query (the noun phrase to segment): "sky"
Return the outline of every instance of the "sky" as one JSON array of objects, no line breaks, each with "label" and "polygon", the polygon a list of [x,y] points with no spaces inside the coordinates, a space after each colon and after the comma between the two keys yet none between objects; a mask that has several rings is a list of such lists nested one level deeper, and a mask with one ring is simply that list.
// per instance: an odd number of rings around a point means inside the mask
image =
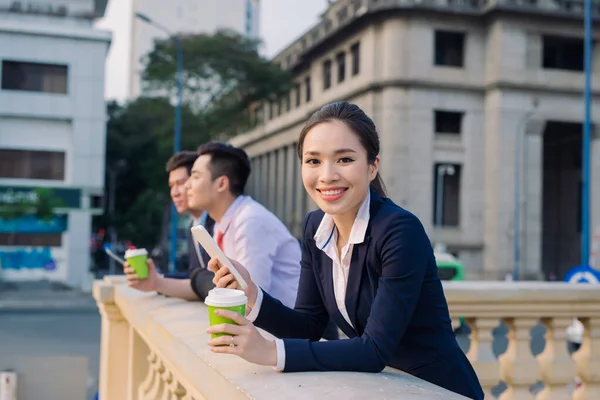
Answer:
[{"label": "sky", "polygon": [[[260,34],[263,41],[263,54],[270,58],[276,54],[318,22],[319,16],[327,8],[327,0],[261,0],[260,19]],[[105,95],[107,99],[125,100],[128,86],[128,62],[130,50],[129,38],[131,27],[131,0],[109,0],[105,16],[94,24],[99,29],[111,31],[113,35],[111,46],[108,53],[106,63],[106,76]]]}]

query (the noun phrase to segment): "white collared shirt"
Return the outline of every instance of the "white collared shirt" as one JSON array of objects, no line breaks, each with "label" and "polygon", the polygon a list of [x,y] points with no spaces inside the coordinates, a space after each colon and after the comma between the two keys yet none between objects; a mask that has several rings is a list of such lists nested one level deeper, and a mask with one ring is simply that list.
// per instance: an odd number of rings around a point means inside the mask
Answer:
[{"label": "white collared shirt", "polygon": [[[317,247],[323,251],[332,259],[332,271],[334,292],[338,308],[340,312],[349,325],[352,326],[346,307],[345,301],[348,278],[353,248],[355,244],[363,243],[370,218],[370,191],[359,209],[351,230],[348,242],[342,249],[341,254],[341,260],[338,256],[337,241],[337,230],[331,215],[325,214],[314,236]],[[285,364],[285,347],[282,339],[275,339],[277,351],[277,366],[274,368],[279,371],[283,371]],[[247,317],[252,322],[256,319],[259,313],[263,298],[263,292],[259,290],[254,307]]]},{"label": "white collared shirt", "polygon": [[228,258],[238,261],[248,270],[254,282],[288,307],[294,308],[297,294],[300,272],[301,249],[298,241],[278,218],[268,210],[250,197],[241,195],[235,199],[219,222],[215,222],[213,236],[217,239],[219,231],[223,233],[223,251]]}]

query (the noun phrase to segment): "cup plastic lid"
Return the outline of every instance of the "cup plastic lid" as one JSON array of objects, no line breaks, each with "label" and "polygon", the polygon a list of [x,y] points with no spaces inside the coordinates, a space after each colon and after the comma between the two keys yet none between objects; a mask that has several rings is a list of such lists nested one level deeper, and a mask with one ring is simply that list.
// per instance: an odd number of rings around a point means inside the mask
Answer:
[{"label": "cup plastic lid", "polygon": [[247,298],[244,292],[240,290],[235,289],[219,288],[214,288],[208,292],[208,294],[205,300],[205,304],[210,306],[217,307],[228,307],[241,305],[247,303]]},{"label": "cup plastic lid", "polygon": [[125,258],[129,258],[142,255],[147,255],[148,253],[146,249],[128,249],[125,253]]}]

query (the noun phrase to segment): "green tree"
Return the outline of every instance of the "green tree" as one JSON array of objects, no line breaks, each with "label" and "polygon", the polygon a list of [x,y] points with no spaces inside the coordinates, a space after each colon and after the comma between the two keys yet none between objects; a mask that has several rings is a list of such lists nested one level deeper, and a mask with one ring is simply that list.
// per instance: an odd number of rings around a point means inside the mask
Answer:
[{"label": "green tree", "polygon": [[[291,90],[291,74],[257,53],[260,41],[249,39],[233,31],[221,30],[212,35],[204,34],[184,35],[179,38],[183,50],[184,58],[183,85],[183,98],[198,114],[203,119],[206,128],[212,135],[223,134],[230,136],[248,129],[252,123],[249,113],[250,106],[264,100],[275,101]],[[156,42],[154,49],[145,58],[145,69],[143,76],[147,91],[168,93],[172,98],[176,93],[176,50],[172,40],[162,40]]]},{"label": "green tree", "polygon": [[[122,106],[114,102],[108,104],[107,110],[108,114],[106,160],[106,199],[110,198],[111,184],[110,173],[116,173],[114,225],[120,238],[130,240],[138,247],[151,247],[155,245],[160,236],[163,222],[163,215],[169,202],[167,181],[166,162],[173,152],[173,127],[174,115],[172,106],[166,98],[141,98]],[[182,109],[182,148],[192,150],[202,143],[211,140],[197,117],[188,106]],[[96,223],[106,228],[112,223],[107,209],[105,215]]]}]

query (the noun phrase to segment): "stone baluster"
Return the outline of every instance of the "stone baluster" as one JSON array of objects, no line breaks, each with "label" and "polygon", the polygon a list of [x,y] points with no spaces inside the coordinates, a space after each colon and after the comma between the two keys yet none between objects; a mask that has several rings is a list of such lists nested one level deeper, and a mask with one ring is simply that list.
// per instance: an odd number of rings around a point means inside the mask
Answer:
[{"label": "stone baluster", "polygon": [[499,318],[467,318],[466,322],[471,329],[469,350],[466,355],[472,364],[478,376],[486,396],[492,399],[491,389],[498,384],[500,377],[498,366],[498,362],[493,352],[492,344],[493,342],[493,336],[492,332],[499,324]]},{"label": "stone baluster", "polygon": [[506,352],[498,357],[500,365],[500,373],[501,379],[506,383],[507,388],[501,395],[498,400],[516,400],[531,399],[530,387],[534,385],[537,381],[537,364],[530,350],[530,331],[537,322],[536,318],[526,317],[521,318],[505,318],[504,321],[509,330],[508,335],[508,346]]},{"label": "stone baluster", "polygon": [[582,380],[582,385],[576,389],[573,395],[573,400],[595,400],[600,399],[600,318],[579,318],[584,326],[584,332],[582,344],[578,351],[574,353],[573,358],[576,364],[576,374]]},{"label": "stone baluster", "polygon": [[147,357],[147,374],[145,379],[140,385],[138,391],[138,399],[145,399],[148,393],[153,385],[154,380],[156,376],[154,372],[154,365],[157,361],[159,357],[153,352],[151,350]]},{"label": "stone baluster", "polygon": [[148,390],[143,394],[142,399],[145,400],[155,400],[159,399],[164,390],[164,383],[162,378],[162,374],[165,369],[163,364],[159,357],[156,354],[156,357],[151,365],[149,365],[149,369],[148,373],[152,375],[150,379],[150,386]]},{"label": "stone baluster", "polygon": [[93,293],[102,317],[101,322],[101,337],[99,387],[98,391],[100,400],[127,399],[127,385],[128,375],[127,371],[129,351],[129,325],[114,300],[114,283],[99,281],[94,284]]},{"label": "stone baluster", "polygon": [[140,335],[136,332],[134,328],[130,326],[129,331],[129,349],[130,353],[128,359],[128,375],[127,400],[137,400],[139,397],[139,390],[147,383],[143,380],[148,374],[149,367],[151,356],[155,358],[155,355],[150,353],[150,351],[147,345]]},{"label": "stone baluster", "polygon": [[566,344],[566,328],[573,322],[572,318],[561,317],[559,318],[541,318],[542,323],[546,329],[546,343],[543,352],[536,357],[538,362],[539,370],[539,378],[544,384],[544,389],[538,393],[535,400],[560,400],[569,398],[568,385],[573,382],[575,374],[574,364],[568,352]]},{"label": "stone baluster", "polygon": [[162,400],[180,400],[186,395],[186,391],[179,381],[174,377],[172,372],[168,369],[161,375],[165,383],[165,390],[162,397]]}]

